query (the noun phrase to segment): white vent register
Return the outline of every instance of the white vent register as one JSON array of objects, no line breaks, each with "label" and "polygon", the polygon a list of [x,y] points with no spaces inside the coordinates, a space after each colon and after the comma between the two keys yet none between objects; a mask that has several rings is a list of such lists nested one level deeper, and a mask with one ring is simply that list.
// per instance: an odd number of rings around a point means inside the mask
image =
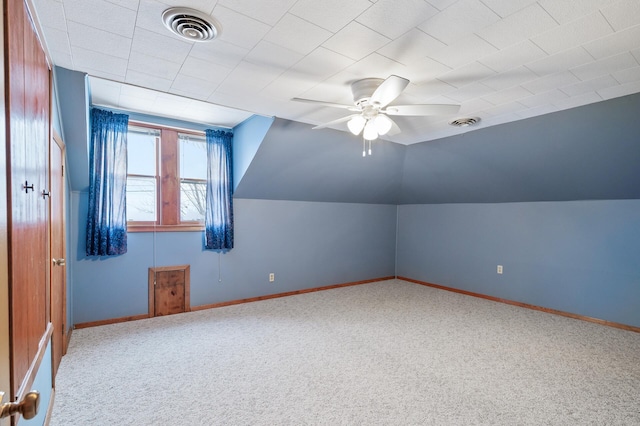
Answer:
[{"label": "white vent register", "polygon": [[219,36],[222,30],[221,24],[214,18],[202,12],[192,9],[180,7],[174,7],[164,11],[162,15],[162,19],[165,26],[173,33],[187,40],[199,42],[209,41],[214,39]]}]

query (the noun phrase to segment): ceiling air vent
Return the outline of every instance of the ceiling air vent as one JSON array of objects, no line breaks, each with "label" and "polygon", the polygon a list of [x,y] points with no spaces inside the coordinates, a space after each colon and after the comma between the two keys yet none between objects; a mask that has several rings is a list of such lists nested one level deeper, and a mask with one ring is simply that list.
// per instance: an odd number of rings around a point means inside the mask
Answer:
[{"label": "ceiling air vent", "polygon": [[480,120],[480,118],[478,117],[471,117],[467,118],[459,118],[449,122],[450,125],[460,127],[465,127],[477,124]]},{"label": "ceiling air vent", "polygon": [[190,41],[202,42],[215,39],[221,33],[222,27],[213,17],[199,11],[187,8],[177,7],[167,9],[163,12],[162,17],[163,23],[170,31],[179,36]]}]

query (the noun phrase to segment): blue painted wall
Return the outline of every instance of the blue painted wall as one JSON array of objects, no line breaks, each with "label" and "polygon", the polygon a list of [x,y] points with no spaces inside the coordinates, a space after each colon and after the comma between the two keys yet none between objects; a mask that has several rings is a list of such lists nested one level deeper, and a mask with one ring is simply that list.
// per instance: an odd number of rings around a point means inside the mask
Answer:
[{"label": "blue painted wall", "polygon": [[[469,291],[635,326],[640,326],[640,200],[472,204],[409,205],[399,206],[398,253],[397,274],[401,276]],[[502,276],[495,273],[498,263],[505,267]]]},{"label": "blue painted wall", "polygon": [[590,200],[603,199],[640,199],[640,128],[637,124],[640,110],[640,93],[529,119],[477,130],[461,135],[407,146],[399,204],[472,203]]},{"label": "blue painted wall", "polygon": [[[395,275],[396,206],[386,205],[327,203],[235,199],[235,248],[224,254],[203,250],[202,232],[128,233],[128,253],[117,257],[96,259],[84,257],[85,226],[83,221],[75,224],[73,255],[74,280],[73,307],[75,324],[148,313],[148,267],[189,264],[191,275],[191,306],[196,306],[290,291]],[[72,198],[72,208],[80,218],[86,216],[86,192],[74,192]],[[269,284],[267,275],[275,272],[276,281]]]},{"label": "blue painted wall", "polygon": [[261,144],[250,166],[239,183],[235,195],[240,198],[359,203],[386,204],[397,204],[402,177],[405,146],[380,140],[373,142],[373,152],[371,156],[362,157],[362,140],[350,134],[330,129],[312,130],[310,125],[276,118]]},{"label": "blue painted wall", "polygon": [[[640,226],[640,131],[635,118],[640,110],[640,94],[620,98],[407,147],[399,202],[398,227],[397,275],[474,292],[630,325],[640,326]],[[497,264],[504,265],[504,275],[496,274]]]},{"label": "blue painted wall", "polygon": [[[52,127],[57,134],[64,139],[64,131],[62,125],[62,121],[60,113],[60,108],[58,96],[57,81],[55,77],[52,80],[51,100],[52,110],[51,119]],[[54,68],[53,73],[56,74],[56,68]]]}]

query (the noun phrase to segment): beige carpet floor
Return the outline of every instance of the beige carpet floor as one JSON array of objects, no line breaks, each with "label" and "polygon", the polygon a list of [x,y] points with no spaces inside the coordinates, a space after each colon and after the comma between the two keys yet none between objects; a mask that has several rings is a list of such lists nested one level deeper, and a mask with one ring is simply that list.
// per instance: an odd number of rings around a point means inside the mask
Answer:
[{"label": "beige carpet floor", "polygon": [[63,358],[56,381],[57,387],[51,425],[509,425],[640,425],[640,334],[394,280],[386,281],[209,310],[74,331],[68,354]]}]

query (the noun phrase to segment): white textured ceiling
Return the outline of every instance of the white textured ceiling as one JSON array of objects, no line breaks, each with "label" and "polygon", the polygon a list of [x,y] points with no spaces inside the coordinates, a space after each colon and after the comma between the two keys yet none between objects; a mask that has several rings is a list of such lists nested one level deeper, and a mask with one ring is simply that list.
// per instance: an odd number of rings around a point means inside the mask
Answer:
[{"label": "white textured ceiling", "polygon": [[[457,117],[474,116],[482,118],[479,128],[517,120],[640,92],[640,0],[218,0],[32,0],[53,64],[90,74],[94,103],[199,122],[222,124],[246,117],[206,103],[318,125],[345,115],[343,110],[290,101],[293,96],[347,104],[353,103],[349,86],[352,81],[370,77],[385,78],[394,73],[412,81],[395,103],[438,103],[461,104],[460,113],[453,117],[400,117],[396,120],[403,132],[386,139],[406,144],[430,140],[471,130],[449,126],[448,122]],[[223,26],[221,37],[209,43],[188,42],[168,32],[161,22],[161,13],[170,6],[190,7],[214,16]]]}]

